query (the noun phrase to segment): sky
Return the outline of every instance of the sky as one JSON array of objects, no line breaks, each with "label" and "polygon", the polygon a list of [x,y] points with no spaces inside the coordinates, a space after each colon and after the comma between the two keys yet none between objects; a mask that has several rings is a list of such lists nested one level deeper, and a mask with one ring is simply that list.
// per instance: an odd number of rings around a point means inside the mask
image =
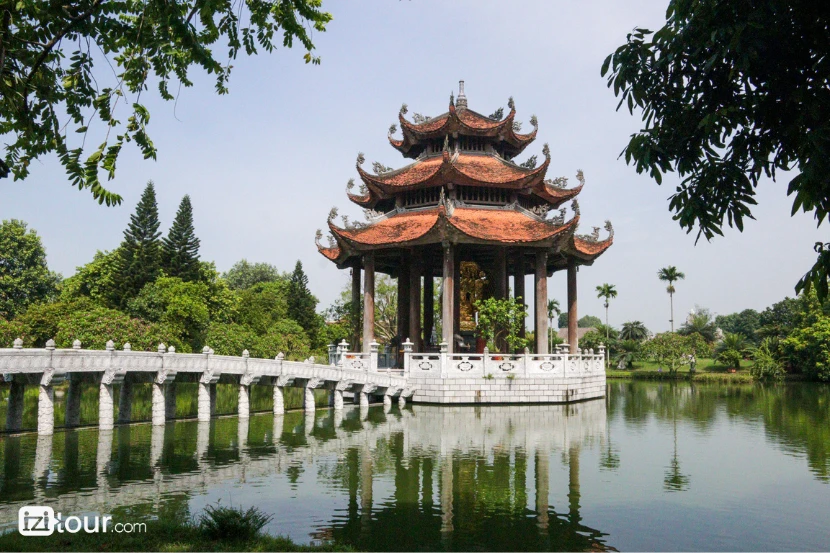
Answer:
[{"label": "sky", "polygon": [[[321,308],[331,305],[350,278],[318,253],[313,239],[333,205],[352,219],[363,220],[361,210],[345,198],[346,182],[357,175],[354,165],[358,152],[394,168],[410,163],[388,144],[386,133],[404,102],[412,112],[435,115],[446,111],[450,95],[464,79],[470,109],[488,114],[515,98],[517,117],[527,131],[531,114],[539,117],[539,137],[516,161],[541,154],[543,143],[549,143],[552,157],[548,177],[567,176],[574,185],[576,170],[583,169],[587,183],[579,197],[583,233],[611,219],[615,230],[615,244],[591,266],[579,269],[579,313],[605,317],[594,287],[607,281],[619,291],[608,312],[612,326],[639,319],[657,333],[669,328],[669,297],[656,275],[659,268],[675,264],[687,277],[676,285],[675,320],[681,321],[696,304],[721,315],[749,308],[760,310],[792,293],[795,283],[814,261],[813,243],[826,238],[809,214],[790,215],[792,200],[786,196],[786,175],[759,185],[754,221],[747,221],[744,232],[726,228],[724,237],[698,243],[672,220],[667,201],[679,180],[670,174],[660,186],[618,158],[630,135],[641,127],[639,117],[616,111],[617,100],[600,74],[601,64],[635,26],[657,29],[664,23],[667,0],[616,1],[368,1],[324,0],[324,6],[334,17],[326,32],[313,35],[321,66],[304,65],[300,48],[234,60],[229,95],[216,96],[211,78],[193,70],[194,88],[183,88],[176,103],[160,101],[152,88],[142,98],[152,115],[148,130],[159,151],[158,161],[145,161],[131,145],[124,148],[111,189],[125,198],[119,207],[99,206],[88,192],[71,188],[54,155],[39,160],[25,181],[0,180],[0,219],[23,219],[42,236],[50,268],[68,277],[97,251],[117,248],[147,180],[155,181],[163,230],[168,230],[183,194],[191,195],[202,260],[212,260],[222,272],[241,259],[268,262],[287,272],[301,259]],[[566,304],[565,273],[556,273],[548,283],[549,296]]]}]

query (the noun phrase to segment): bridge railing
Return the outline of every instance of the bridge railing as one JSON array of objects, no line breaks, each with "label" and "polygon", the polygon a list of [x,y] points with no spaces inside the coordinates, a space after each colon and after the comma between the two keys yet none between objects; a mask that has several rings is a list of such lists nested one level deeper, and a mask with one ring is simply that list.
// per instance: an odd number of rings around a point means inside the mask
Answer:
[{"label": "bridge railing", "polygon": [[[251,358],[246,349],[240,357],[217,355],[208,346],[199,354],[177,354],[174,348],[159,344],[156,352],[132,351],[130,344],[125,342],[122,350],[116,350],[112,341],[107,342],[105,350],[82,350],[80,341],[75,340],[71,349],[57,349],[53,340],[49,340],[44,348],[23,348],[23,340],[18,338],[11,349],[0,349],[0,381],[10,384],[6,422],[6,431],[18,431],[22,429],[25,386],[38,386],[38,434],[51,434],[54,430],[54,386],[68,380],[65,421],[68,427],[80,425],[81,384],[91,382],[99,385],[99,427],[110,430],[116,422],[126,423],[131,421],[133,383],[150,382],[152,391],[152,423],[158,426],[175,417],[176,381],[198,382],[198,420],[209,420],[215,411],[215,385],[221,380],[238,385],[238,416],[247,419],[250,414],[250,386],[257,384],[273,385],[274,415],[284,413],[283,387],[291,386],[304,388],[303,408],[307,411],[315,410],[314,388],[324,388],[330,391],[330,404],[336,409],[343,409],[343,392],[353,391],[356,403],[368,407],[370,394],[383,396],[384,404],[391,405],[391,397],[398,397],[400,404],[415,391],[407,387],[405,378],[398,374],[380,373],[377,369],[377,344],[367,353],[350,353],[343,347],[337,364],[318,364],[312,356],[304,361],[288,361],[281,352],[275,359]],[[114,413],[116,402],[113,387],[120,383],[117,421]]]},{"label": "bridge railing", "polygon": [[404,344],[404,376],[417,378],[421,377],[448,378],[483,377],[487,375],[520,376],[562,378],[578,378],[604,373],[605,346],[600,345],[596,354],[593,349],[579,350],[575,353],[564,351],[551,354],[535,354],[526,350],[521,354],[507,354],[491,352],[486,348],[483,353],[448,353],[447,343],[442,343],[440,353],[419,353],[411,351],[414,344],[408,340]]}]

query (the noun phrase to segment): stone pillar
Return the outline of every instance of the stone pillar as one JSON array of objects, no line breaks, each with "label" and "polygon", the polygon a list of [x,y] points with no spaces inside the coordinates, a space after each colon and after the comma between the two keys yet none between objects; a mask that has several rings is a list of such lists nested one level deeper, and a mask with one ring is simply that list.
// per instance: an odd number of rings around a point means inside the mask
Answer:
[{"label": "stone pillar", "polygon": [[176,417],[176,381],[165,384],[165,416],[166,420],[174,420]]},{"label": "stone pillar", "polygon": [[[521,250],[515,252],[514,263],[514,268],[513,272],[514,276],[514,298],[522,304],[526,306],[529,305],[525,290],[524,256]],[[522,318],[519,333],[520,338],[524,338],[526,334],[526,322],[524,318]]]},{"label": "stone pillar", "polygon": [[573,524],[577,524],[580,520],[580,499],[581,495],[580,491],[579,466],[579,460],[580,450],[578,446],[570,446],[568,452],[569,486],[568,490],[569,510],[569,521]]},{"label": "stone pillar", "polygon": [[359,344],[360,344],[361,328],[360,318],[361,308],[361,268],[359,264],[355,264],[352,268],[352,294],[351,296],[353,320],[351,321],[353,326],[351,339],[356,351],[360,349]]},{"label": "stone pillar", "polygon": [[133,384],[131,375],[127,374],[121,384],[119,398],[118,423],[123,424],[129,423],[131,420],[131,415],[133,395]]},{"label": "stone pillar", "polygon": [[166,406],[164,390],[164,383],[159,383],[155,378],[151,384],[152,392],[152,424],[155,426],[164,425],[166,420],[165,416],[166,412]]},{"label": "stone pillar", "polygon": [[6,424],[6,430],[9,432],[16,432],[22,430],[22,425],[24,408],[25,386],[23,379],[26,377],[23,375],[15,376],[10,384]]},{"label": "stone pillar", "polygon": [[311,412],[313,413],[316,409],[314,393],[314,387],[307,385],[304,387],[303,408],[306,413]]},{"label": "stone pillar", "polygon": [[241,419],[247,419],[250,415],[250,385],[240,383],[238,391],[238,417]]},{"label": "stone pillar", "polygon": [[272,443],[277,446],[280,442],[284,427],[284,416],[279,415],[275,415],[273,419],[272,432]]},{"label": "stone pillar", "polygon": [[541,354],[548,354],[548,334],[547,303],[548,299],[547,282],[547,251],[537,251],[535,262],[535,327],[536,353]]},{"label": "stone pillar", "polygon": [[343,392],[335,387],[335,388],[331,390],[331,405],[334,410],[342,410],[344,406],[343,401]]},{"label": "stone pillar", "polygon": [[65,427],[70,428],[80,426],[81,391],[81,374],[74,374],[69,376],[69,383],[66,396],[65,413]]},{"label": "stone pillar", "polygon": [[39,386],[38,408],[37,431],[39,435],[52,435],[54,432],[54,392],[53,387],[50,382],[49,384]]},{"label": "stone pillar", "polygon": [[392,399],[390,395],[384,393],[383,398],[383,403],[384,409],[391,408],[392,404]]},{"label": "stone pillar", "polygon": [[398,398],[398,407],[402,409],[404,408],[406,404],[406,400],[402,393]]},{"label": "stone pillar", "polygon": [[211,396],[211,385],[208,381],[207,383],[200,380],[198,384],[197,411],[197,420],[201,422],[206,422],[210,421],[212,413]]},{"label": "stone pillar", "polygon": [[163,425],[153,426],[151,430],[150,467],[157,467],[160,463],[162,457],[164,446],[164,440],[165,428]]},{"label": "stone pillar", "polygon": [[421,275],[422,271],[421,264],[421,257],[419,253],[413,251],[410,257],[411,263],[409,273],[409,321],[408,328],[409,332],[407,337],[414,343],[415,352],[423,351],[423,341],[421,338]]},{"label": "stone pillar", "polygon": [[569,256],[567,268],[568,324],[568,334],[569,352],[576,353],[578,346],[578,323],[577,300],[577,268],[575,260]]},{"label": "stone pillar", "polygon": [[423,344],[429,344],[434,328],[434,291],[433,272],[430,259],[427,257],[424,259],[423,270],[424,283],[423,288]]},{"label": "stone pillar", "polygon": [[454,494],[453,461],[451,452],[447,452],[441,459],[440,476],[440,490],[441,524],[440,530],[442,542],[448,545],[451,539],[454,528],[453,521],[453,498]]},{"label": "stone pillar", "polygon": [[106,379],[102,379],[99,388],[99,410],[98,419],[99,431],[111,431],[114,427],[114,406],[113,387],[111,382],[107,383]]},{"label": "stone pillar", "polygon": [[446,343],[448,348],[448,353],[452,353],[455,348],[453,336],[454,332],[453,324],[454,316],[453,308],[455,292],[454,280],[455,276],[455,247],[449,242],[443,244],[443,275],[442,298],[442,341]]},{"label": "stone pillar", "polygon": [[283,387],[279,385],[279,380],[278,377],[275,381],[273,389],[273,415],[278,416],[285,414],[284,400]]},{"label": "stone pillar", "polygon": [[205,463],[204,459],[208,451],[210,439],[210,422],[208,421],[199,420],[197,424],[197,431],[196,450],[195,454],[198,467],[202,467]]},{"label": "stone pillar", "polygon": [[367,252],[364,256],[364,295],[363,318],[363,351],[368,353],[370,343],[374,342],[374,337],[375,311],[374,307],[375,285],[375,265],[373,252]]}]

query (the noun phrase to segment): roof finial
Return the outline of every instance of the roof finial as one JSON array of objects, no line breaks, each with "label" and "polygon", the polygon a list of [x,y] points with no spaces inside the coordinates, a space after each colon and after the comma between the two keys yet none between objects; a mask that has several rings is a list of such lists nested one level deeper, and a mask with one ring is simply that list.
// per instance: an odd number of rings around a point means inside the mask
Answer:
[{"label": "roof finial", "polygon": [[459,84],[459,92],[458,97],[456,103],[456,107],[462,109],[467,109],[467,99],[464,90],[464,81],[460,79]]}]

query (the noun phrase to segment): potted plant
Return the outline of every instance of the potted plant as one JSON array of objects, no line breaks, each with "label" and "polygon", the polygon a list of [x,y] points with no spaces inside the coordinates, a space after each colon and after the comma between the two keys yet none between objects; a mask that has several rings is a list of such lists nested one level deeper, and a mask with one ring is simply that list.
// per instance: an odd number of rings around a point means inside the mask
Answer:
[{"label": "potted plant", "polygon": [[[478,312],[478,318],[477,331],[479,338],[490,346],[492,351],[499,353],[507,353],[521,351],[529,342],[519,335],[522,321],[527,317],[525,305],[513,298],[501,299],[489,298],[484,300],[477,301],[475,305]],[[501,359],[500,356],[493,359]]]}]

